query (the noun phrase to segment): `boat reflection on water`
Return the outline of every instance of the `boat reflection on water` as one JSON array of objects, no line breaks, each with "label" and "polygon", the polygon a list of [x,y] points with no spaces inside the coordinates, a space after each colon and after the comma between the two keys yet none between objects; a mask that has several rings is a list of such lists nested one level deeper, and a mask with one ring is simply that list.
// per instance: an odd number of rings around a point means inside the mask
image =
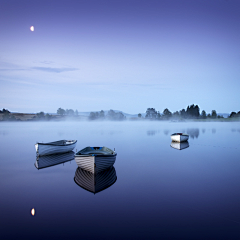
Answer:
[{"label": "boat reflection on water", "polygon": [[188,141],[182,142],[178,143],[180,142],[176,142],[172,141],[170,146],[173,148],[180,150],[181,150],[185,149],[189,147],[189,145]]},{"label": "boat reflection on water", "polygon": [[40,169],[49,167],[63,163],[73,160],[74,160],[74,152],[72,151],[70,152],[59,154],[55,154],[51,155],[41,156],[37,157],[35,164],[34,164],[37,169]]},{"label": "boat reflection on water", "polygon": [[99,172],[94,174],[79,167],[76,170],[74,180],[77,185],[86,190],[95,194],[108,188],[113,185],[116,181],[117,179],[116,172],[114,167],[112,167],[104,171]]}]

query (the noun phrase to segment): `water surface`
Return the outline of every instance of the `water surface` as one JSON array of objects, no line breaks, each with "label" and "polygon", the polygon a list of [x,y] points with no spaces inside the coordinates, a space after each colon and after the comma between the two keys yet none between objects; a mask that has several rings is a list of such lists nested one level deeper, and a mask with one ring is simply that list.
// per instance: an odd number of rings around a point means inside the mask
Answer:
[{"label": "water surface", "polygon": [[[1,224],[0,239],[137,239],[240,239],[240,210],[239,206],[240,198],[240,148],[239,144],[240,130],[240,123],[202,123],[126,122],[57,122],[31,123],[24,122],[20,123],[0,123],[0,183],[1,198],[0,212]],[[36,160],[34,145],[37,141],[49,142],[63,139],[78,139],[77,148],[79,150],[87,146],[106,146],[117,151],[118,156],[111,174],[117,174],[109,180],[110,186],[96,193],[78,185],[74,179],[77,172],[77,166],[74,160],[41,169],[37,169],[34,164]],[[189,146],[181,151],[171,147],[170,135],[175,132],[184,132],[189,134]],[[35,217],[30,214],[33,207],[36,211]]]}]

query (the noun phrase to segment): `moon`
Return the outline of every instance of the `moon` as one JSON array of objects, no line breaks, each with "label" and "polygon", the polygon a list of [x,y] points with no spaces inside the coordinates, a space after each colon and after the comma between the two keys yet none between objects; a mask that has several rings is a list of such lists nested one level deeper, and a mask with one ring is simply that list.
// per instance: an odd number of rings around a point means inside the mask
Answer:
[{"label": "moon", "polygon": [[34,207],[31,211],[32,216],[34,216],[35,215],[35,211]]},{"label": "moon", "polygon": [[34,26],[31,26],[30,29],[32,31],[34,31]]}]

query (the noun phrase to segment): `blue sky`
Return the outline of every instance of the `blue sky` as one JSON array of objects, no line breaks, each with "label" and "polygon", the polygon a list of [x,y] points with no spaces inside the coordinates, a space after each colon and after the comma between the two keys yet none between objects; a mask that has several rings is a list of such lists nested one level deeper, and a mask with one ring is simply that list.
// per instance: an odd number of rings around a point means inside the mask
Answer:
[{"label": "blue sky", "polygon": [[[129,0],[94,1],[90,0],[69,1],[61,0],[53,1],[0,0],[0,31],[1,35],[0,48],[0,108],[6,108],[11,111],[26,112],[55,112],[59,107],[76,109],[80,111],[97,111],[111,109],[121,110],[130,113],[145,112],[148,107],[153,107],[161,112],[166,108],[172,111],[180,110],[191,104],[198,104],[202,110],[209,112],[214,109],[218,112],[240,111],[239,91],[240,87],[240,1],[226,0],[196,0],[192,1],[178,0],[155,1]],[[35,32],[30,31],[31,24],[35,27]]]}]

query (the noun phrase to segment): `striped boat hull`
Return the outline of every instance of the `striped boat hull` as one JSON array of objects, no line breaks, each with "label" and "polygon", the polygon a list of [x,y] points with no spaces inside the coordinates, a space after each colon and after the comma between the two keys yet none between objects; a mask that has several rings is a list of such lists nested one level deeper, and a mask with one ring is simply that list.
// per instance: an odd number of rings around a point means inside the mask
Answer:
[{"label": "striped boat hull", "polygon": [[38,170],[39,169],[45,168],[53,166],[66,162],[70,161],[74,159],[74,152],[72,151],[70,152],[61,154],[57,154],[42,156],[37,157],[35,164],[35,166]]},{"label": "striped boat hull", "polygon": [[99,155],[95,156],[83,155],[75,155],[75,160],[78,166],[83,169],[92,173],[100,172],[105,170],[113,166],[116,160],[116,154],[113,155]]},{"label": "striped boat hull", "polygon": [[90,172],[78,167],[75,173],[74,182],[82,188],[86,190],[95,194],[108,188],[113,185],[116,181],[117,179],[116,172],[114,167],[112,167],[104,171],[94,174]]}]

